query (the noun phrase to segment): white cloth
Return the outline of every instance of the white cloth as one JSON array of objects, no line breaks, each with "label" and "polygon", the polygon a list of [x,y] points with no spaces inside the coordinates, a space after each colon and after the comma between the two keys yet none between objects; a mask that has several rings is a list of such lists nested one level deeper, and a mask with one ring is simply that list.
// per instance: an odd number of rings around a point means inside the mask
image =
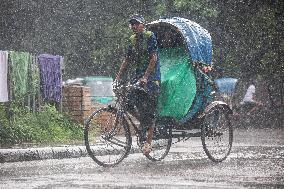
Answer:
[{"label": "white cloth", "polygon": [[6,51],[0,51],[0,102],[7,102],[8,100],[8,82],[7,78],[8,72],[8,52]]},{"label": "white cloth", "polygon": [[250,85],[247,90],[242,102],[254,102],[254,98],[253,97],[255,93],[255,86],[254,85]]}]

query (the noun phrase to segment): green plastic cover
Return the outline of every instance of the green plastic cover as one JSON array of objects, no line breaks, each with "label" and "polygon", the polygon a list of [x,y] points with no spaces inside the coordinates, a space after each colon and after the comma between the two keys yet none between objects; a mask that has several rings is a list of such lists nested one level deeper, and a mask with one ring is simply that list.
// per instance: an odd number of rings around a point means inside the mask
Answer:
[{"label": "green plastic cover", "polygon": [[162,117],[166,116],[173,117],[179,120],[183,118],[188,112],[192,104],[196,94],[196,80],[194,72],[191,64],[189,64],[189,58],[185,48],[179,47],[173,48],[163,48],[159,50],[161,69],[161,92],[159,96],[158,105],[158,116]]}]

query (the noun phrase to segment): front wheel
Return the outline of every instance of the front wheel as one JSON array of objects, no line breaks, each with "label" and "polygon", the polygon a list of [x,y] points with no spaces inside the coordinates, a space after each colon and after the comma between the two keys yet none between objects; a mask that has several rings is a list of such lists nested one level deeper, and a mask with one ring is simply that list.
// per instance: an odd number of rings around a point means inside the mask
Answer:
[{"label": "front wheel", "polygon": [[116,108],[110,107],[102,108],[94,112],[88,119],[85,124],[84,136],[85,144],[88,153],[91,158],[97,163],[102,166],[108,167],[113,166],[121,162],[129,153],[131,146],[131,136],[129,131],[129,127],[125,119],[119,112]]},{"label": "front wheel", "polygon": [[203,148],[208,158],[214,162],[220,162],[226,159],[227,157],[230,153],[232,145],[233,139],[233,128],[230,122],[228,109],[226,109],[222,106],[215,106],[210,110],[206,114],[203,121],[201,129],[201,137]]}]

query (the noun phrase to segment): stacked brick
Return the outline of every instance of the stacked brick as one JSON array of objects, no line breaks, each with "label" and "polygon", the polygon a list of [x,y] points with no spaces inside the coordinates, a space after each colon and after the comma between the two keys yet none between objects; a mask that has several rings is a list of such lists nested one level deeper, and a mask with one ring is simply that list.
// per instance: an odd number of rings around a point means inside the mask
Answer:
[{"label": "stacked brick", "polygon": [[[92,113],[93,112],[101,106],[95,105],[93,105],[91,101],[91,88],[89,87],[73,85],[69,85],[71,86],[65,86],[63,87],[62,96],[62,108],[63,112],[69,115],[71,119],[79,123],[83,124],[87,117],[89,117]],[[109,113],[105,112],[101,113],[103,114],[99,114],[100,116],[96,118],[98,119],[93,119],[93,124],[100,126],[102,131],[104,132],[108,132],[112,130],[113,129],[112,127],[115,121],[115,117]],[[122,135],[121,131],[122,131],[119,126],[116,132]],[[130,128],[131,132],[134,136],[134,131],[132,127]]]},{"label": "stacked brick", "polygon": [[63,90],[62,101],[62,108],[63,112],[67,113],[73,120],[79,123],[83,124],[85,119],[91,114],[93,110],[91,100],[91,91],[90,87],[72,85],[70,86],[64,86]]}]

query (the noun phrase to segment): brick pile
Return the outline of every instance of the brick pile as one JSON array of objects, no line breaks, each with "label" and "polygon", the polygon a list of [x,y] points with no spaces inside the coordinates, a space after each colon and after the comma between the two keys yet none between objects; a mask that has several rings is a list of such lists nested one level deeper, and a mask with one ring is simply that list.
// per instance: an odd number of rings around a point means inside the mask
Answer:
[{"label": "brick pile", "polygon": [[83,124],[85,119],[91,114],[94,109],[92,106],[91,97],[91,88],[89,87],[72,85],[70,86],[65,86],[63,89],[62,108],[63,112],[67,113],[73,120],[79,123]]}]

